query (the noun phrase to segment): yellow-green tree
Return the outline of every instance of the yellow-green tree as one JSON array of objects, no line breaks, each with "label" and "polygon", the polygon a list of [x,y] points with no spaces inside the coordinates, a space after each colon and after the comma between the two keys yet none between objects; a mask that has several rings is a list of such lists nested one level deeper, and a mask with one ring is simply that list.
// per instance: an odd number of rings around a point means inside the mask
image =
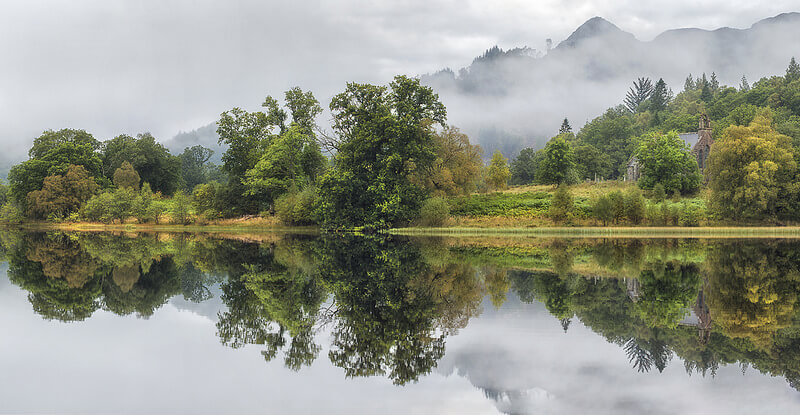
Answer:
[{"label": "yellow-green tree", "polygon": [[496,151],[493,156],[488,167],[486,181],[490,188],[497,190],[501,190],[507,188],[507,183],[511,175],[506,158],[498,151]]},{"label": "yellow-green tree", "polygon": [[30,192],[27,197],[28,212],[32,217],[45,218],[52,216],[63,218],[79,210],[83,204],[95,194],[99,187],[83,166],[71,165],[65,175],[54,175],[46,177],[42,189]]},{"label": "yellow-green tree", "polygon": [[419,172],[421,177],[413,179],[422,181],[425,187],[435,195],[450,195],[467,194],[475,190],[481,171],[481,157],[482,151],[480,146],[471,144],[467,135],[461,132],[455,126],[448,126],[433,136],[435,147],[436,160],[423,172]]},{"label": "yellow-green tree", "polygon": [[772,126],[772,120],[769,113],[761,112],[749,126],[731,126],[724,131],[723,137],[714,144],[709,156],[706,172],[712,192],[711,197],[712,210],[718,213],[721,217],[734,220],[747,219],[776,219],[787,215],[792,211],[790,195],[796,195],[798,187],[795,181],[797,170],[790,137],[777,133]]},{"label": "yellow-green tree", "polygon": [[113,179],[113,183],[120,188],[130,188],[135,191],[139,191],[140,181],[140,177],[138,173],[128,161],[126,161],[114,172]]}]

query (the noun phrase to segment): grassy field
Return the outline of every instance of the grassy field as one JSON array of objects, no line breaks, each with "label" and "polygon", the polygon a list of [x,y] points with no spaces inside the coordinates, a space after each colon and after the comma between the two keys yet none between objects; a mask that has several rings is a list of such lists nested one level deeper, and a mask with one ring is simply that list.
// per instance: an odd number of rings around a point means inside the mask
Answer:
[{"label": "grassy field", "polygon": [[800,238],[800,226],[790,227],[549,227],[527,228],[494,228],[458,227],[426,228],[418,227],[390,229],[390,234],[412,236],[479,236],[483,235],[500,236],[536,236],[541,237],[596,238],[600,237],[607,238]]},{"label": "grassy field", "polygon": [[[447,199],[450,207],[451,218],[447,226],[458,228],[535,228],[556,226],[547,214],[556,187],[545,185],[532,185],[528,186],[515,186],[500,192],[451,197]],[[569,225],[588,227],[601,225],[591,216],[591,207],[594,200],[600,196],[616,191],[625,192],[636,184],[616,181],[588,182],[569,187],[573,200],[574,207]],[[665,203],[678,209],[683,204],[706,206],[702,197],[688,197],[676,202],[669,200]]]}]

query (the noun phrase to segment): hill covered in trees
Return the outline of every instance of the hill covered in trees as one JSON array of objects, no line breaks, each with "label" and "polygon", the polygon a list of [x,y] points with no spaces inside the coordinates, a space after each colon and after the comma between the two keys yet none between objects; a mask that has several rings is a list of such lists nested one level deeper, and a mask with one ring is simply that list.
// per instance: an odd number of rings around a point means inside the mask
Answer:
[{"label": "hill covered in trees", "polygon": [[585,23],[566,39],[550,50],[541,51],[526,47],[504,50],[494,46],[461,70],[445,69],[422,77],[423,82],[437,90],[448,107],[452,122],[462,127],[490,155],[497,148],[508,157],[514,156],[524,147],[542,148],[548,137],[558,130],[560,120],[567,116],[578,127],[614,103],[621,101],[631,80],[646,77],[656,80],[661,78],[677,92],[688,74],[715,73],[719,82],[736,85],[743,76],[753,80],[782,71],[791,57],[798,53],[791,39],[800,38],[800,13],[787,13],[759,21],[745,29],[723,28],[714,30],[688,29],[669,30],[649,41],[639,40],[606,20],[596,17]]}]

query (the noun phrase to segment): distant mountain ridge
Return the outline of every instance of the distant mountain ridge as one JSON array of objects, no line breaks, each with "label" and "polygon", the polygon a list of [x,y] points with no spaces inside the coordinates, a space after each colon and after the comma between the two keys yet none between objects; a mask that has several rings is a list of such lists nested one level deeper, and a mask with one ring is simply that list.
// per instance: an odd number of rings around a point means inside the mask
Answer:
[{"label": "distant mountain ridge", "polygon": [[724,27],[713,30],[683,28],[667,30],[649,41],[643,41],[599,16],[589,19],[546,54],[526,47],[512,49],[507,51],[494,47],[465,67],[456,71],[449,69],[421,76],[422,81],[434,88],[448,108],[450,121],[461,127],[490,154],[497,148],[509,157],[525,146],[541,147],[548,137],[555,135],[563,118],[568,117],[577,130],[585,121],[600,115],[607,108],[620,104],[630,83],[638,77],[663,78],[675,92],[681,91],[686,75],[716,74],[721,83],[736,86],[744,75],[752,82],[769,75],[782,75],[792,56],[800,57],[800,48],[796,47],[800,34],[800,13],[790,12],[761,20],[744,29]]}]

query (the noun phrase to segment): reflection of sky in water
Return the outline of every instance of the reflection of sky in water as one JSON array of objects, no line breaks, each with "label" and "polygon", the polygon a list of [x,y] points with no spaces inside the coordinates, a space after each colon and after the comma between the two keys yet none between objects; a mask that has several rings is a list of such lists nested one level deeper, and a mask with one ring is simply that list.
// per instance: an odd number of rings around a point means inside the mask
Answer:
[{"label": "reflection of sky in water", "polygon": [[221,304],[217,289],[212,299],[202,304],[188,303],[178,295],[147,320],[98,311],[88,321],[73,323],[47,321],[32,312],[26,293],[0,277],[0,391],[0,413],[317,413],[340,414],[369,413],[397,414],[418,413],[455,414],[528,413],[564,414],[583,413],[633,414],[796,413],[800,408],[800,394],[789,387],[782,378],[764,376],[751,368],[744,376],[737,365],[720,368],[716,378],[687,375],[676,357],[663,372],[639,373],[631,368],[623,349],[607,342],[575,320],[565,335],[559,323],[540,304],[521,304],[512,294],[501,310],[495,310],[487,300],[482,317],[473,318],[466,329],[447,339],[447,353],[432,374],[413,384],[398,388],[385,378],[345,379],[342,370],[331,365],[327,358],[328,338],[317,339],[323,348],[314,364],[295,373],[284,368],[280,359],[265,364],[256,345],[236,350],[221,345],[216,335],[215,316]]}]

